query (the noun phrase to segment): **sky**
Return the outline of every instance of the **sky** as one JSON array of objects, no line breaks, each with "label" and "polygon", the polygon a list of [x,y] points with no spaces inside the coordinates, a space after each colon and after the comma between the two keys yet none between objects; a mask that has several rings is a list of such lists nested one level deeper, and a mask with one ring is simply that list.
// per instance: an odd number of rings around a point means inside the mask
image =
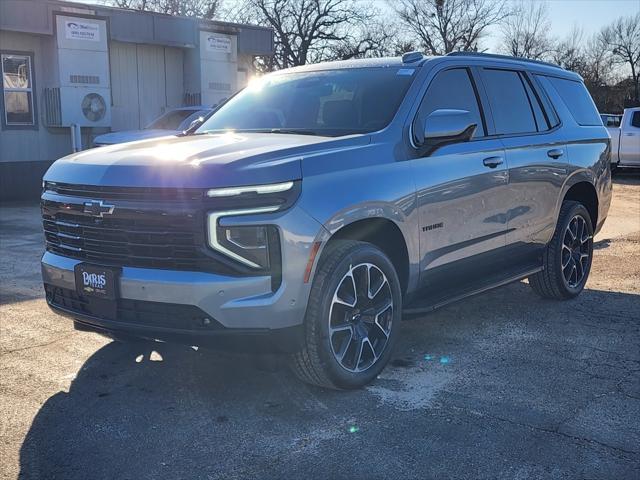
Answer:
[{"label": "sky", "polygon": [[[586,38],[597,32],[603,27],[621,16],[632,15],[640,11],[640,0],[547,0],[551,25],[551,36],[562,38],[572,31],[574,24],[582,29]],[[499,44],[499,29],[493,28],[491,32],[491,37],[485,39],[485,45],[494,51]]]},{"label": "sky", "polygon": [[[617,18],[624,15],[630,15],[640,12],[640,0],[540,0],[548,3],[551,22],[551,36],[563,38],[572,30],[574,25],[581,28],[586,39]],[[492,27],[483,41],[483,47],[487,48],[492,51],[497,51],[500,41],[499,27]],[[389,2],[394,0],[371,0],[384,9],[389,8]],[[105,3],[105,0],[75,0],[85,3]],[[223,0],[224,6],[231,6],[235,0]],[[510,2],[515,0],[507,0]]]}]

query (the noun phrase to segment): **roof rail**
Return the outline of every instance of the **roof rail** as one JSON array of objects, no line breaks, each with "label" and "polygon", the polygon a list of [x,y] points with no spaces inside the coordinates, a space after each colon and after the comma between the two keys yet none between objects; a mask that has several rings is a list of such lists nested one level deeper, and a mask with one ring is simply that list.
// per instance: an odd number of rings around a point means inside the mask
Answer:
[{"label": "roof rail", "polygon": [[506,60],[513,60],[518,61],[538,64],[552,67],[562,69],[564,68],[560,66],[549,62],[543,61],[505,55],[487,53],[479,52],[456,51],[445,54],[447,56],[474,56],[488,58],[492,58]]}]

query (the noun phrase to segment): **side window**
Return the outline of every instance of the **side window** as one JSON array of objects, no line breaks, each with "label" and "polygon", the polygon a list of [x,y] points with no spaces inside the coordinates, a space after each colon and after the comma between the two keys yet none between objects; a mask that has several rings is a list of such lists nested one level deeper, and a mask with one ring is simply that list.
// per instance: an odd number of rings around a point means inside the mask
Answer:
[{"label": "side window", "polygon": [[532,105],[525,87],[525,82],[519,72],[507,70],[489,69],[483,69],[482,72],[484,85],[488,95],[497,134],[507,134],[530,133],[538,131]]},{"label": "side window", "polygon": [[597,126],[602,124],[598,112],[592,99],[583,83],[576,81],[551,77],[546,77],[558,93],[574,118],[579,125],[588,126]]},{"label": "side window", "polygon": [[32,73],[31,56],[27,54],[16,54],[2,53],[0,56],[1,62],[2,84],[3,96],[4,114],[3,123],[7,126],[34,126],[35,122]]},{"label": "side window", "polygon": [[537,94],[534,90],[528,79],[521,74],[522,79],[529,99],[532,110],[533,110],[537,128],[538,131],[545,131],[551,128],[549,121],[541,105],[539,98]]},{"label": "side window", "polygon": [[432,112],[439,109],[456,109],[469,111],[474,119],[477,123],[477,127],[473,137],[481,137],[486,135],[479,106],[475,89],[469,71],[465,68],[457,68],[439,72],[429,85],[418,111],[418,116],[422,121]]},{"label": "side window", "polygon": [[640,111],[635,111],[632,116],[631,123],[632,126],[636,128],[640,128]]},{"label": "side window", "polygon": [[539,95],[539,100],[540,100],[550,125],[550,128],[553,128],[560,124],[560,120],[543,85],[543,77],[534,74],[533,79],[536,85],[536,91]]}]

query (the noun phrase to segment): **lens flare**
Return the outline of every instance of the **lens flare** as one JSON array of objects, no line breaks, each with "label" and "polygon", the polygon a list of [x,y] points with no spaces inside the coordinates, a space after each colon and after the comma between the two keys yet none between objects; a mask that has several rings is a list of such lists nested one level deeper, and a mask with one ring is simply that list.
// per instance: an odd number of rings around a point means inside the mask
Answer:
[{"label": "lens flare", "polygon": [[247,87],[246,87],[248,91],[255,93],[260,93],[262,90],[265,84],[264,79],[261,77],[254,77],[249,80]]}]

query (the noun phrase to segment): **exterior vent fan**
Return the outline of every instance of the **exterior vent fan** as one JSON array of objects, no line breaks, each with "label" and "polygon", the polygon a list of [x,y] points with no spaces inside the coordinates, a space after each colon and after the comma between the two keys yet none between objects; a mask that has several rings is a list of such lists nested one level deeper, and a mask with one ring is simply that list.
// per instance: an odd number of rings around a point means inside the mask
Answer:
[{"label": "exterior vent fan", "polygon": [[91,121],[96,122],[102,119],[105,115],[107,107],[105,101],[101,95],[95,93],[91,93],[86,95],[82,101],[81,108],[82,112],[86,119]]}]

